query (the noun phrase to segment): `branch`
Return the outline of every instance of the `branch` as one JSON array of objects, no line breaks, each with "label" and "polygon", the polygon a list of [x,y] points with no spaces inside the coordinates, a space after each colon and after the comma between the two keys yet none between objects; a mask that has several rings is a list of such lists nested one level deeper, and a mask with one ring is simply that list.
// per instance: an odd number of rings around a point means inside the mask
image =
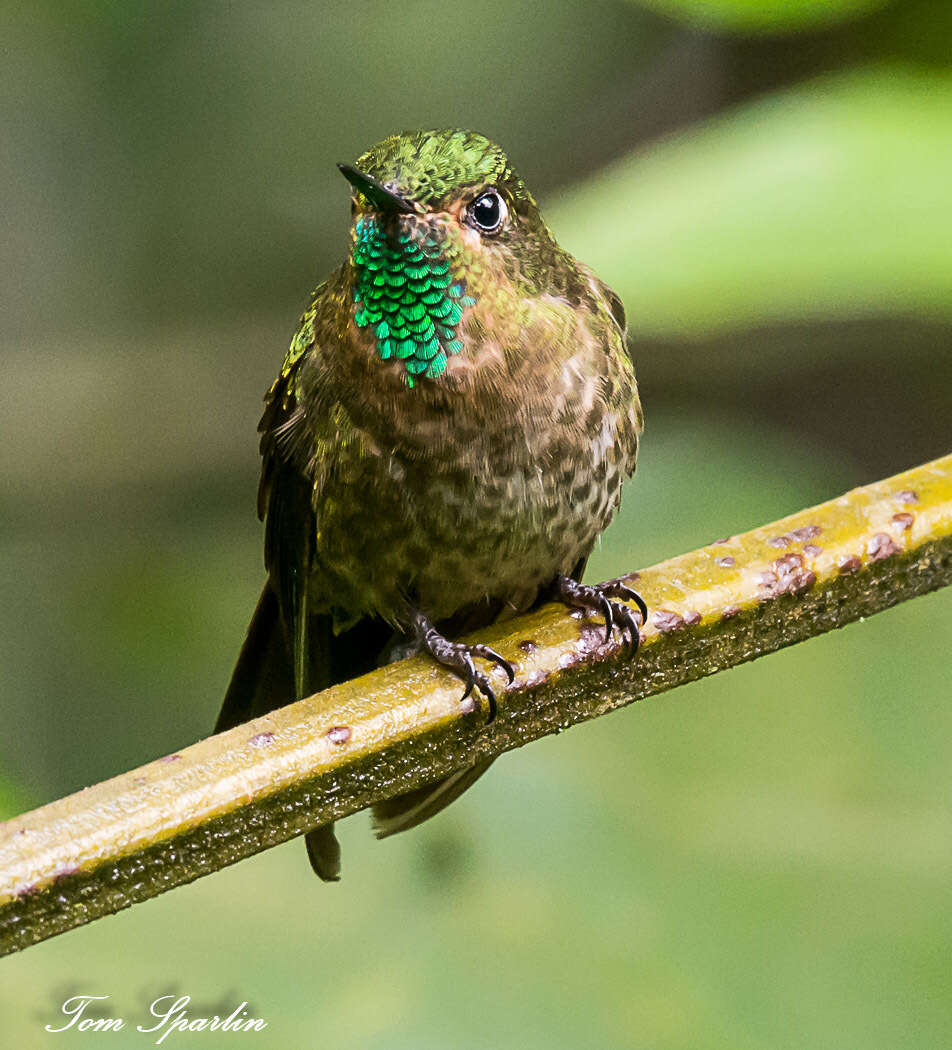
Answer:
[{"label": "branch", "polygon": [[420,656],[384,667],[0,825],[0,954],[10,953],[198,878],[291,838],[322,822],[345,816],[483,757],[492,756],[638,700],[804,640],[952,582],[952,455],[740,536],[731,537],[632,575],[652,611],[638,657],[629,660],[617,636],[604,646],[602,626],[552,605],[479,634],[518,667],[516,682],[507,690],[498,671],[499,715],[491,727],[459,703],[460,683]]}]

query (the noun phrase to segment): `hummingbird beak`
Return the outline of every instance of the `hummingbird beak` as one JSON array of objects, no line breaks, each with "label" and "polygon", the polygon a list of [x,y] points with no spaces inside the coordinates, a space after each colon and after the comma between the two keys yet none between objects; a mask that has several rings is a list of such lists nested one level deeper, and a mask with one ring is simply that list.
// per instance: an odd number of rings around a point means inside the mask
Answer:
[{"label": "hummingbird beak", "polygon": [[347,164],[338,164],[338,168],[344,176],[358,192],[380,211],[392,213],[414,213],[415,209],[412,203],[393,191],[387,188],[377,180]]}]

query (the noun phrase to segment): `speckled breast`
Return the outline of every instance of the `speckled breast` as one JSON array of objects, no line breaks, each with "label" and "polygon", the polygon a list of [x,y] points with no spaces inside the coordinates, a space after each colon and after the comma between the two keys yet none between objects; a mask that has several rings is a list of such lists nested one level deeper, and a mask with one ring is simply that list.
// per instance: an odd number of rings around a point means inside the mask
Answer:
[{"label": "speckled breast", "polygon": [[635,413],[611,411],[606,404],[600,412],[589,409],[582,434],[574,415],[555,422],[548,414],[517,418],[491,433],[445,434],[438,456],[425,454],[432,447],[423,425],[415,427],[416,444],[405,441],[386,450],[378,440],[355,441],[340,451],[341,461],[320,495],[314,589],[318,607],[333,609],[341,627],[370,612],[400,622],[412,606],[437,621],[485,598],[503,600],[513,613],[526,609],[557,573],[570,573],[608,524],[620,499],[621,484],[634,467]]}]

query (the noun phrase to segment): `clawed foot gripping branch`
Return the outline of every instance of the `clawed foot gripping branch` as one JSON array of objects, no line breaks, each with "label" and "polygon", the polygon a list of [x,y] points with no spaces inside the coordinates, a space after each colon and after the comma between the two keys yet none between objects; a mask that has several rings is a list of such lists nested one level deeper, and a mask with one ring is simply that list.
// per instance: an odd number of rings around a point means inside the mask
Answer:
[{"label": "clawed foot gripping branch", "polygon": [[642,595],[650,611],[637,656],[631,658],[629,622],[613,608],[617,626],[606,641],[604,616],[587,609],[598,600],[580,594],[573,615],[557,604],[482,632],[472,640],[503,659],[489,670],[499,710],[490,725],[478,709],[461,710],[459,677],[422,656],[404,660],[327,690],[0,825],[0,953],[8,954],[181,885],[333,820],[565,727],[855,621],[952,582],[952,455],[741,535],[728,537],[597,589],[622,609],[630,587]]}]

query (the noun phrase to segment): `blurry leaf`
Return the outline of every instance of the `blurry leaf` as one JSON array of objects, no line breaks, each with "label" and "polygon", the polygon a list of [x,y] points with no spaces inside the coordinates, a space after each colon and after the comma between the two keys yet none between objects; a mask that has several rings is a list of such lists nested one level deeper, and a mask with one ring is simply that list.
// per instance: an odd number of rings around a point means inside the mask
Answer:
[{"label": "blurry leaf", "polygon": [[636,0],[641,4],[670,16],[709,28],[746,31],[795,31],[811,26],[820,26],[844,20],[885,6],[887,0]]},{"label": "blurry leaf", "polygon": [[600,174],[551,211],[559,241],[589,264],[623,296],[632,331],[671,335],[805,319],[841,319],[911,313],[940,318],[952,317],[952,239],[949,235],[949,187],[952,181],[952,77],[890,68],[874,68],[825,79],[759,101],[630,157]]},{"label": "blurry leaf", "polygon": [[20,795],[7,781],[0,779],[0,821],[5,820],[29,808]]}]

